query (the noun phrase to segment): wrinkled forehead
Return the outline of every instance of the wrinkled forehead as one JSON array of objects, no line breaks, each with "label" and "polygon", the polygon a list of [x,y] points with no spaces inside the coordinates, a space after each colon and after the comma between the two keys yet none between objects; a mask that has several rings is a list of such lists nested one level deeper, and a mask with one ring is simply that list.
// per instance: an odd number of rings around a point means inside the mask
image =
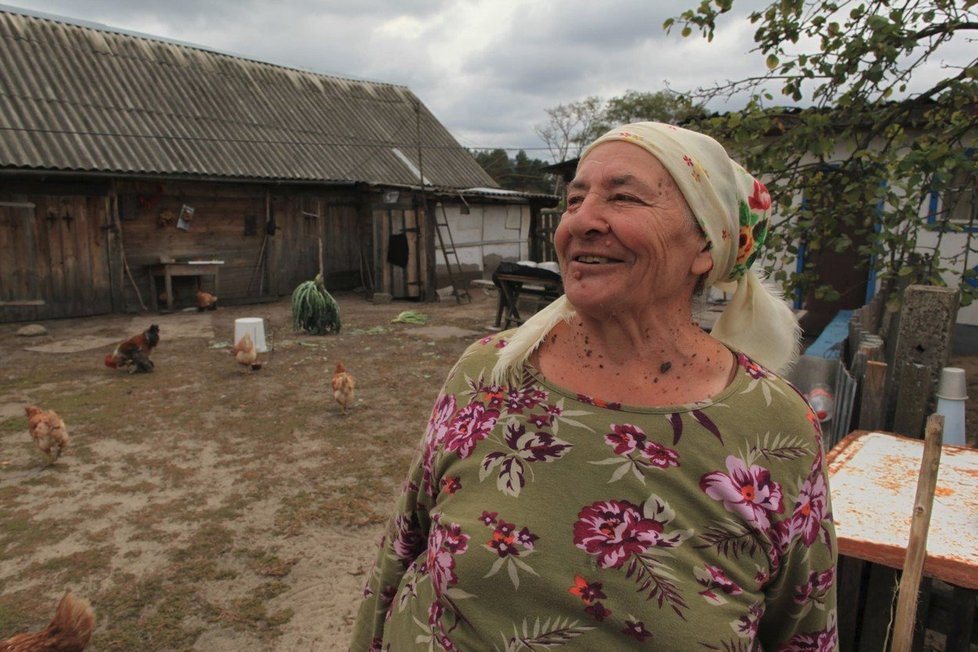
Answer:
[{"label": "wrinkled forehead", "polygon": [[679,193],[678,184],[660,160],[646,149],[626,141],[608,141],[592,148],[579,160],[575,176],[567,185],[570,190],[586,189],[599,184],[610,187],[629,186],[643,186],[652,191],[660,192],[674,190]]}]

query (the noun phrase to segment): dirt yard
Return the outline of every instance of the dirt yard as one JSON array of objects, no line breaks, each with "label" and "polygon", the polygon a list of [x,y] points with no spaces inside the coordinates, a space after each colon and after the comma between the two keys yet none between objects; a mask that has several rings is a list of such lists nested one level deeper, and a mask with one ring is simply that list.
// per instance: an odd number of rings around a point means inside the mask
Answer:
[{"label": "dirt yard", "polygon": [[[91,600],[98,618],[90,651],[253,650],[318,652],[345,649],[364,578],[373,557],[384,518],[422,434],[430,406],[449,367],[467,344],[485,335],[495,316],[495,299],[475,290],[472,304],[370,304],[358,295],[338,295],[343,323],[341,334],[317,337],[292,333],[289,302],[220,308],[217,312],[105,317],[43,322],[48,334],[29,338],[16,334],[25,324],[0,325],[0,637],[45,626],[66,587]],[[132,375],[103,367],[102,360],[117,342],[153,324],[159,324],[162,336],[153,373]],[[51,467],[28,436],[24,407],[29,403],[56,410],[65,418],[72,437],[71,448]],[[251,374],[235,363],[227,351],[238,317],[263,317],[270,351],[262,356],[263,368]],[[356,408],[343,416],[327,388],[337,360],[342,360],[359,381]],[[959,358],[952,363],[967,367],[971,396],[978,396],[978,358]],[[427,326],[391,322],[404,309],[429,315]],[[968,428],[975,433],[975,409],[972,404]]]},{"label": "dirt yard", "polygon": [[[89,650],[325,651],[346,649],[351,624],[387,510],[410,462],[442,379],[467,344],[487,334],[495,316],[495,299],[478,290],[471,304],[398,302],[376,306],[353,294],[337,296],[344,328],[339,335],[311,336],[292,333],[290,302],[219,308],[216,312],[183,312],[41,322],[48,334],[29,338],[16,334],[25,324],[0,325],[0,638],[45,626],[66,587],[91,600],[98,625]],[[117,342],[155,323],[162,330],[153,373],[132,375],[105,367],[102,360]],[[29,403],[56,410],[65,420],[73,441],[65,454],[50,468],[29,437],[24,409]],[[263,317],[270,351],[260,356],[264,367],[250,374],[228,354],[236,317]],[[356,408],[344,417],[328,389],[333,367],[341,359],[358,380]],[[391,322],[404,309],[430,316],[427,326]]]}]

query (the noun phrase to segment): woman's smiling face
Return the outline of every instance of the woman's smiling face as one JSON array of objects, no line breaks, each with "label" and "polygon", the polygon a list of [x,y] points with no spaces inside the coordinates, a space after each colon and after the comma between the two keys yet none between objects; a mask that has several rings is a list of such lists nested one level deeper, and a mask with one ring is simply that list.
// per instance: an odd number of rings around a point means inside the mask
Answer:
[{"label": "woman's smiling face", "polygon": [[689,306],[697,279],[712,268],[712,261],[687,203],[669,173],[653,155],[637,145],[622,141],[612,141],[595,146],[581,162],[574,180],[568,186],[567,208],[555,233],[554,240],[568,300],[580,311],[597,316],[629,310],[639,313],[644,310]]}]

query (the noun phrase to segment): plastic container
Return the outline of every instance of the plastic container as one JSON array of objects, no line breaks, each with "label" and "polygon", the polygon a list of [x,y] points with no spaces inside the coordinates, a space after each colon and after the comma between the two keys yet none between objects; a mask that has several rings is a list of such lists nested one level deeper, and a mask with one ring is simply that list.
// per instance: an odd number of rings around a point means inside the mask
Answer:
[{"label": "plastic container", "polygon": [[250,335],[253,343],[257,352],[267,352],[265,337],[263,318],[240,318],[235,320],[234,337],[234,343],[236,344],[246,332]]},{"label": "plastic container", "polygon": [[952,367],[943,367],[936,394],[938,400],[937,403],[936,412],[944,416],[943,443],[951,445],[965,446],[965,404],[968,397],[965,372],[962,368]]},{"label": "plastic container", "polygon": [[830,388],[824,384],[817,384],[806,394],[806,398],[814,411],[819,421],[825,423],[833,418],[835,410],[835,403],[834,394]]}]

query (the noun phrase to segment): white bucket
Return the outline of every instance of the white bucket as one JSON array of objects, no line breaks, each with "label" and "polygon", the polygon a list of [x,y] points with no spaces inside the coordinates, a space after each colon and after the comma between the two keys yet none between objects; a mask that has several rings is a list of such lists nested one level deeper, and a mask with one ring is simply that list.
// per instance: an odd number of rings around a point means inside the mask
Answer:
[{"label": "white bucket", "polygon": [[263,318],[240,318],[235,320],[234,339],[234,344],[238,343],[245,333],[249,334],[255,346],[257,352],[266,352],[267,350],[265,338]]}]

